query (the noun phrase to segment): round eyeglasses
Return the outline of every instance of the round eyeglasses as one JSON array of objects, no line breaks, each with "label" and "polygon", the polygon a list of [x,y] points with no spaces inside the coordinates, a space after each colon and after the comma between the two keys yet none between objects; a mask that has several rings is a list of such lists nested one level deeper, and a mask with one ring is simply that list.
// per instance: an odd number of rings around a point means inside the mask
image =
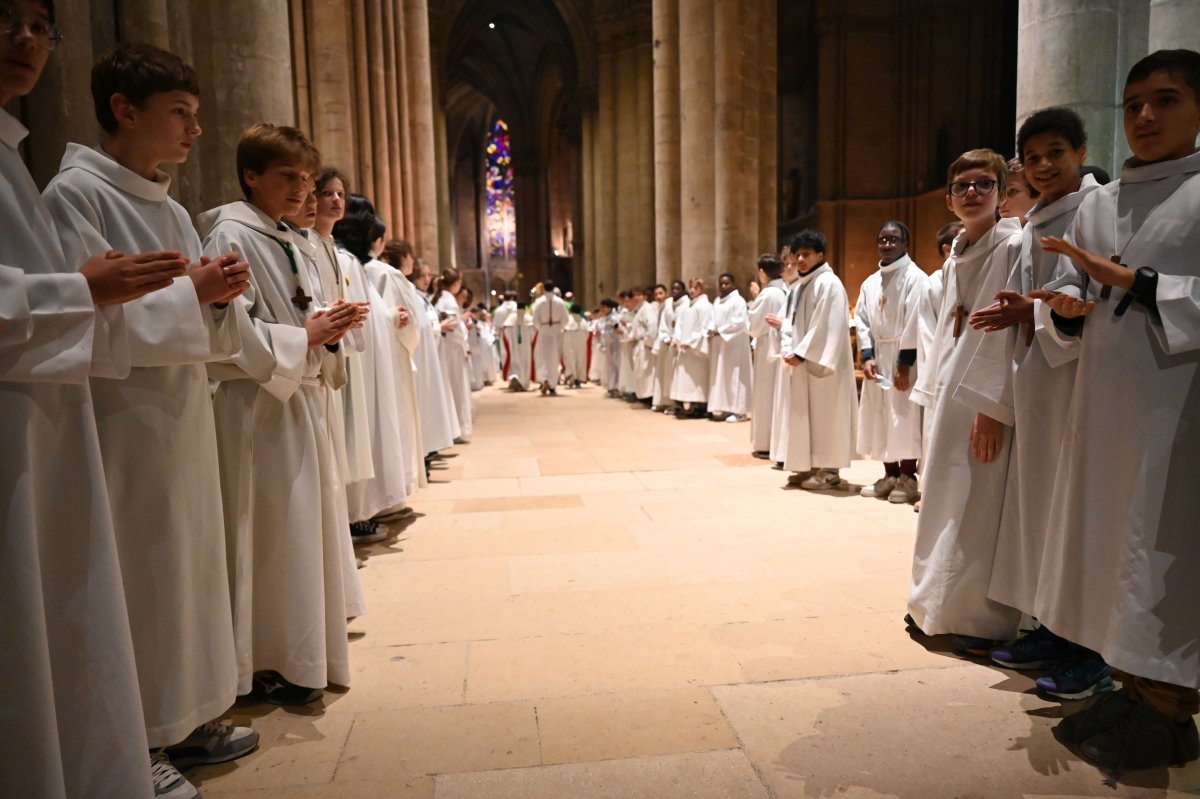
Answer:
[{"label": "round eyeglasses", "polygon": [[978,196],[986,196],[992,193],[998,185],[996,180],[992,179],[984,179],[976,181],[956,181],[949,184],[949,191],[952,196],[960,198],[965,196],[970,189],[974,189]]},{"label": "round eyeglasses", "polygon": [[17,14],[9,7],[0,5],[0,35],[11,36],[18,35],[22,29],[27,29],[37,45],[44,50],[54,50],[62,40],[63,36],[54,25],[39,19],[27,19]]}]

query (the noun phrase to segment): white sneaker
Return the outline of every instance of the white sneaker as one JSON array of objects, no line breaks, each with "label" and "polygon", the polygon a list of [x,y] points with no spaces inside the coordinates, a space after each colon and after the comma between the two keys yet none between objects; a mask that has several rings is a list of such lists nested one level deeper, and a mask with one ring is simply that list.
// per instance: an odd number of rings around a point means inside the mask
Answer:
[{"label": "white sneaker", "polygon": [[743,422],[747,420],[747,416],[741,415],[731,414],[727,415],[723,421],[729,423],[734,423]]},{"label": "white sneaker", "polygon": [[836,469],[815,469],[811,475],[800,484],[802,489],[811,490],[817,490],[830,489],[838,487],[843,483]]},{"label": "white sneaker", "polygon": [[178,770],[171,762],[165,752],[159,751],[150,755],[151,772],[156,799],[200,799],[200,793]]},{"label": "white sneaker", "polygon": [[898,481],[898,477],[890,475],[886,475],[878,480],[872,485],[863,487],[860,491],[860,496],[865,497],[884,499],[890,499],[890,496]]},{"label": "white sneaker", "polygon": [[893,489],[888,496],[889,502],[899,504],[909,503],[917,500],[920,496],[917,479],[911,475],[901,475],[898,479]]},{"label": "white sneaker", "polygon": [[249,727],[237,726],[219,720],[203,724],[197,728],[183,742],[166,748],[164,752],[178,768],[186,768],[197,765],[207,765],[227,762],[241,757],[255,750],[259,742],[259,733]]}]

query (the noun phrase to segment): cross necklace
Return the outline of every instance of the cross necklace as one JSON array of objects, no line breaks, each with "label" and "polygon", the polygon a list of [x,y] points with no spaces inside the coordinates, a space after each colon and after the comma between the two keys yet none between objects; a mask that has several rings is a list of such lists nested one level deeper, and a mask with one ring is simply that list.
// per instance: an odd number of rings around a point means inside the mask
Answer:
[{"label": "cross necklace", "polygon": [[[959,270],[961,265],[956,257],[954,264],[954,281],[956,297],[956,305],[950,316],[954,317],[953,336],[956,341],[961,336],[963,320],[968,317],[968,311],[963,303],[964,295],[961,289],[962,283],[959,277]],[[976,283],[981,279],[987,256],[986,253],[980,260],[977,273],[969,288],[973,293]]]}]

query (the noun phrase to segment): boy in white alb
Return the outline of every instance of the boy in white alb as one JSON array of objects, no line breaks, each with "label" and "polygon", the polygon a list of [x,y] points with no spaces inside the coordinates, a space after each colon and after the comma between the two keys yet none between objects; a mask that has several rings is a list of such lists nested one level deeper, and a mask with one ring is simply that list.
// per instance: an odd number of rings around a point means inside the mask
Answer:
[{"label": "boy in white alb", "polygon": [[718,296],[713,305],[712,314],[706,333],[711,354],[711,368],[708,401],[708,412],[715,421],[719,416],[730,422],[744,421],[750,409],[751,377],[751,356],[747,304],[736,288],[734,275],[725,272],[718,280]]},{"label": "boy in white alb", "polygon": [[1200,579],[1200,550],[1196,536],[1200,497],[1193,484],[1200,469],[1200,358],[1200,150],[1200,53],[1188,49],[1153,52],[1132,67],[1124,89],[1124,127],[1133,157],[1123,165],[1121,179],[1086,196],[1065,239],[1043,238],[1043,249],[1068,256],[1080,270],[1064,293],[1049,298],[1060,334],[1079,333],[1079,357],[1048,528],[1055,531],[1043,557],[1035,611],[1040,621],[1063,638],[1096,651],[1123,674],[1123,690],[1103,695],[1090,708],[1063,721],[1061,736],[1094,762],[1111,770],[1158,768],[1198,759],[1200,748],[1194,717],[1200,707]]},{"label": "boy in white alb", "polygon": [[916,348],[914,320],[927,290],[927,276],[908,256],[909,234],[907,226],[898,221],[888,221],[878,230],[876,244],[880,256],[879,269],[863,282],[855,310],[856,328],[864,376],[858,423],[858,451],[862,456],[883,462],[886,475],[861,491],[862,495],[901,503],[914,501],[918,498],[917,461],[921,455],[922,409],[910,400],[909,392],[915,379]]},{"label": "boy in white alb", "polygon": [[6,619],[0,634],[0,703],[6,718],[6,742],[0,749],[0,795],[18,797],[116,796],[146,799],[154,795],[133,649],[91,393],[89,375],[121,376],[129,370],[129,354],[120,304],[172,285],[187,263],[176,251],[110,259],[105,252],[84,262],[66,260],[49,213],[17,149],[29,132],[2,107],[32,91],[59,40],[52,1],[15,0],[4,3],[0,44],[0,344],[0,492],[6,503],[4,534],[0,537],[0,603]]},{"label": "boy in white alb", "polygon": [[707,331],[712,312],[712,305],[705,292],[705,283],[701,278],[689,280],[687,301],[677,310],[671,345],[676,353],[676,363],[669,397],[681,406],[680,413],[692,418],[702,418],[706,413],[705,406],[707,402],[710,377],[710,364]]},{"label": "boy in white alb", "polygon": [[[234,704],[237,682],[215,431],[205,363],[241,353],[239,326],[250,332],[245,312],[227,304],[249,286],[248,265],[232,254],[201,267],[201,243],[185,210],[167,196],[170,179],[157,168],[162,162],[184,162],[196,135],[199,89],[195,72],[176,56],[148,45],[120,45],[100,58],[92,72],[93,100],[106,139],[97,150],[69,144],[60,171],[44,192],[66,251],[86,255],[170,246],[196,264],[191,277],[129,305],[125,312],[133,368],[126,380],[92,379],[92,392],[112,507],[150,748],[166,752],[155,755],[155,781],[160,787],[185,782],[164,760],[169,756],[175,767],[228,761],[254,750],[259,737],[254,731],[211,722]],[[172,796],[198,795],[191,786],[177,785]]]},{"label": "boy in white alb", "polygon": [[822,233],[806,229],[793,238],[788,247],[795,257],[800,277],[792,288],[791,314],[782,322],[780,350],[788,396],[788,417],[780,422],[787,425],[784,469],[792,473],[787,482],[810,491],[840,487],[839,468],[848,467],[855,454],[855,426],[857,413],[852,349],[849,332],[849,302],[843,285],[826,260],[826,239]]},{"label": "boy in white alb", "polygon": [[926,634],[951,633],[959,635],[958,646],[963,652],[986,655],[992,645],[1015,638],[1021,612],[987,598],[1007,472],[1013,416],[1011,393],[1012,337],[978,331],[966,323],[971,312],[987,305],[1004,286],[1020,255],[1021,229],[1017,219],[996,220],[997,206],[1007,175],[1003,157],[993,151],[984,149],[965,152],[948,169],[947,205],[966,226],[955,242],[954,261],[949,268],[932,351],[912,395],[933,416],[922,472],[927,485],[936,487],[922,499],[908,605],[911,621]]},{"label": "boy in white alb", "polygon": [[303,704],[318,700],[327,684],[349,685],[343,553],[347,535],[344,503],[330,494],[343,491],[328,428],[326,397],[322,388],[325,344],[336,344],[359,320],[357,305],[342,302],[318,310],[314,292],[319,277],[310,271],[281,217],[298,213],[310,191],[320,158],[308,138],[293,128],[258,123],[244,132],[238,146],[238,176],[246,199],[219,207],[203,214],[205,253],[240,252],[251,265],[251,286],[244,296],[260,345],[269,351],[273,368],[267,377],[249,372],[238,362],[210,364],[210,375],[221,382],[214,397],[239,671],[239,695],[255,690],[265,700],[282,704]]},{"label": "boy in white alb", "polygon": [[779,332],[767,323],[767,317],[781,318],[787,303],[787,287],[782,279],[783,263],[776,255],[768,253],[760,256],[757,263],[759,280],[762,287],[758,295],[748,306],[749,333],[753,340],[753,356],[751,402],[751,438],[752,454],[759,458],[768,458],[773,422],[772,413],[779,358]]},{"label": "boy in white alb", "polygon": [[568,315],[566,305],[556,292],[556,285],[552,280],[548,280],[543,282],[543,293],[534,301],[531,314],[536,331],[536,341],[533,348],[536,372],[542,396],[555,394],[559,380],[563,351],[563,331]]}]

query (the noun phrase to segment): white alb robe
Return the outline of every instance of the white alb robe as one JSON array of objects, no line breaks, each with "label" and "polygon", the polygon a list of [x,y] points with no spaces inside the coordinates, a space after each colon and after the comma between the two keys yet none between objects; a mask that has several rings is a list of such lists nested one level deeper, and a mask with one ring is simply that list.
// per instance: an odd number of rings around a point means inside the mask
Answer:
[{"label": "white alb robe", "polygon": [[655,360],[655,382],[652,397],[652,406],[664,408],[673,403],[670,397],[670,390],[674,375],[677,353],[671,342],[673,338],[676,310],[679,305],[686,301],[686,297],[678,299],[668,298],[659,304],[656,329],[656,339],[652,349]]},{"label": "white alb robe", "polygon": [[1049,628],[1067,639],[1098,651],[1114,668],[1142,677],[1182,686],[1200,687],[1200,579],[1200,551],[1195,534],[1200,505],[1194,483],[1200,471],[1200,357],[1200,152],[1182,159],[1142,165],[1126,162],[1119,181],[1094,190],[1083,202],[1067,235],[1083,248],[1107,257],[1117,253],[1130,268],[1146,266],[1158,271],[1157,318],[1137,301],[1119,318],[1113,311],[1126,292],[1114,287],[1108,300],[1098,298],[1099,286],[1093,281],[1087,295],[1098,303],[1084,324],[1049,528],[1056,533],[1047,543],[1038,585],[1036,615]]},{"label": "white alb robe", "polygon": [[772,400],[772,424],[768,450],[770,460],[778,464],[783,464],[787,455],[791,392],[790,388],[791,370],[783,361],[782,344],[783,328],[790,324],[799,295],[800,284],[798,279],[784,286],[785,296],[781,327],[776,333],[779,339],[780,352],[776,360],[776,375],[774,393]]},{"label": "white alb robe", "polygon": [[583,382],[587,380],[588,364],[588,329],[587,322],[580,314],[570,313],[565,324],[563,335],[563,353],[564,377],[569,380]]},{"label": "white alb robe", "polygon": [[618,311],[618,334],[619,342],[617,352],[617,389],[623,397],[634,393],[635,383],[633,354],[636,346],[635,334],[633,328],[635,311],[623,305]]},{"label": "white alb robe", "polygon": [[749,413],[751,401],[752,365],[747,304],[738,291],[734,290],[728,295],[718,298],[713,302],[711,318],[707,330],[716,333],[708,339],[711,363],[708,407],[709,413],[727,413],[742,417]]},{"label": "white alb robe", "polygon": [[[316,301],[317,282],[291,236],[251,204],[240,200],[202,214],[201,225],[208,228],[204,241],[205,254],[213,257],[236,249],[251,265],[251,287],[237,301],[245,303],[258,335],[258,344],[274,363],[270,376],[263,381],[237,362],[210,364],[210,376],[220,381],[214,400],[228,546],[235,635],[239,669],[239,695],[250,692],[255,671],[275,670],[297,685],[322,688],[327,684],[348,685],[350,678],[346,628],[347,596],[359,594],[356,586],[345,586],[344,547],[348,546],[347,511],[329,425],[327,397],[322,386],[323,348],[309,349],[304,322],[317,306],[302,310],[291,302],[298,288]],[[243,335],[243,351],[253,342]]]},{"label": "white alb robe", "polygon": [[473,426],[473,399],[471,395],[468,362],[468,346],[466,325],[462,318],[462,310],[454,296],[444,289],[434,301],[434,307],[443,315],[456,320],[455,326],[443,334],[442,363],[460,431],[460,437],[464,439],[471,437]]},{"label": "white alb robe", "polygon": [[563,341],[563,332],[568,314],[566,306],[561,298],[553,294],[542,294],[533,304],[531,313],[536,331],[536,336],[533,347],[534,367],[538,382],[545,382],[554,388],[558,383],[562,359]]},{"label": "white alb robe", "polygon": [[753,452],[766,452],[770,449],[776,382],[780,369],[779,361],[780,331],[766,324],[766,316],[773,315],[783,318],[787,302],[787,285],[778,278],[767,283],[756,298],[747,305],[749,333],[753,340],[753,354],[751,400],[751,447]]},{"label": "white alb robe", "polygon": [[[1037,581],[1047,537],[1051,502],[1055,494],[1055,477],[1063,442],[1063,433],[1073,388],[1078,341],[1072,338],[1065,347],[1046,328],[1051,325],[1049,307],[1040,300],[1034,300],[1034,337],[1030,343],[1027,325],[1022,325],[1016,336],[1013,381],[1014,429],[1002,515],[988,592],[990,599],[1032,615],[1036,601]],[[1021,261],[1010,275],[1008,288],[1025,295],[1050,283],[1064,262],[1056,255],[1043,252],[1040,241],[1043,236],[1063,237],[1085,196],[1100,186],[1090,174],[1076,191],[1044,207],[1040,203],[1028,212],[1022,234]]]},{"label": "white alb robe", "polygon": [[789,416],[780,422],[788,426],[783,462],[786,471],[805,472],[817,468],[835,469],[849,466],[855,454],[855,432],[857,404],[853,359],[849,328],[849,303],[844,287],[827,261],[800,278],[792,287],[795,297],[791,315],[785,319],[781,332],[781,358],[794,355],[804,360],[796,366],[783,364]]},{"label": "white alb robe", "polygon": [[657,305],[651,302],[642,302],[634,316],[631,331],[631,335],[634,341],[632,354],[633,366],[633,392],[637,398],[642,400],[651,399],[654,391],[656,358],[653,353],[653,347],[657,334]]},{"label": "white alb robe", "polygon": [[712,304],[705,293],[691,299],[676,312],[672,346],[676,350],[677,358],[669,398],[678,402],[707,403],[710,368],[709,347],[706,332],[712,313]]},{"label": "white alb robe", "polygon": [[[5,715],[6,743],[0,750],[0,796],[40,797],[116,796],[149,799],[153,794],[135,662],[88,377],[98,371],[117,377],[129,364],[121,308],[96,310],[85,278],[65,259],[50,215],[16,147],[28,132],[15,118],[0,108],[0,335],[0,494],[4,503],[0,556],[0,602],[4,620],[0,628],[0,707]],[[96,357],[106,353],[103,370]]]},{"label": "white alb robe", "polygon": [[530,385],[533,364],[532,359],[532,349],[535,332],[529,315],[522,307],[507,316],[503,330],[503,340],[505,352],[504,371],[507,382],[516,377],[521,388],[527,390]]},{"label": "white alb robe", "polygon": [[[932,415],[923,471],[925,490],[918,524],[908,608],[919,628],[929,634],[950,633],[1002,640],[1015,638],[1021,612],[988,599],[987,590],[991,574],[1008,467],[1013,416],[1011,395],[1012,345],[1016,332],[984,333],[970,326],[968,315],[992,303],[997,292],[1004,288],[1020,254],[1021,238],[1019,219],[1003,219],[964,251],[965,235],[955,241],[954,259],[946,272],[944,294],[931,352],[913,390],[912,397]],[[1000,453],[991,463],[981,463],[971,455],[970,435],[976,416],[980,412],[1004,424]],[[959,337],[954,337],[956,307],[964,308]]]},{"label": "white alb robe", "polygon": [[[365,361],[375,356],[369,351],[373,344],[369,326],[352,332],[342,340],[354,342],[342,349],[346,381],[341,390],[344,418],[347,471],[342,477],[347,486],[374,476],[371,428],[368,417],[367,392],[363,383],[363,373],[368,367]],[[331,236],[320,238],[320,242],[336,262],[343,285],[343,295],[346,300],[354,302],[371,300],[366,283],[362,278],[362,268],[353,255],[339,248]]]},{"label": "white alb robe", "polygon": [[[237,679],[215,428],[205,363],[220,355],[233,356],[240,347],[236,306],[214,312],[222,318],[219,330],[209,308],[200,306],[191,279],[181,276],[168,288],[125,305],[132,369],[126,380],[94,378],[91,385],[101,452],[104,460],[149,746],[159,748],[180,742],[196,727],[223,714],[236,700]],[[185,210],[167,195],[170,179],[162,172],[154,182],[139,176],[100,151],[70,143],[58,174],[43,193],[69,258],[76,262],[114,249],[128,253],[176,249],[193,264],[199,261],[202,245]]]},{"label": "white alb robe", "polygon": [[[891,264],[883,265],[862,284],[855,310],[856,330],[860,351],[873,350],[878,380],[864,380],[858,419],[857,450],[863,457],[888,462],[919,459],[922,451],[922,408],[910,400],[910,389],[902,391],[893,385],[901,350],[917,350],[917,328],[913,323],[928,292],[928,276],[905,254]],[[913,384],[920,373],[914,363],[908,373]]]},{"label": "white alb robe", "polygon": [[422,444],[425,456],[452,446],[461,431],[442,365],[440,349],[443,344],[438,313],[424,293],[415,287],[408,278],[404,276],[403,294],[418,307],[412,317],[420,337],[420,343],[413,352]]}]

